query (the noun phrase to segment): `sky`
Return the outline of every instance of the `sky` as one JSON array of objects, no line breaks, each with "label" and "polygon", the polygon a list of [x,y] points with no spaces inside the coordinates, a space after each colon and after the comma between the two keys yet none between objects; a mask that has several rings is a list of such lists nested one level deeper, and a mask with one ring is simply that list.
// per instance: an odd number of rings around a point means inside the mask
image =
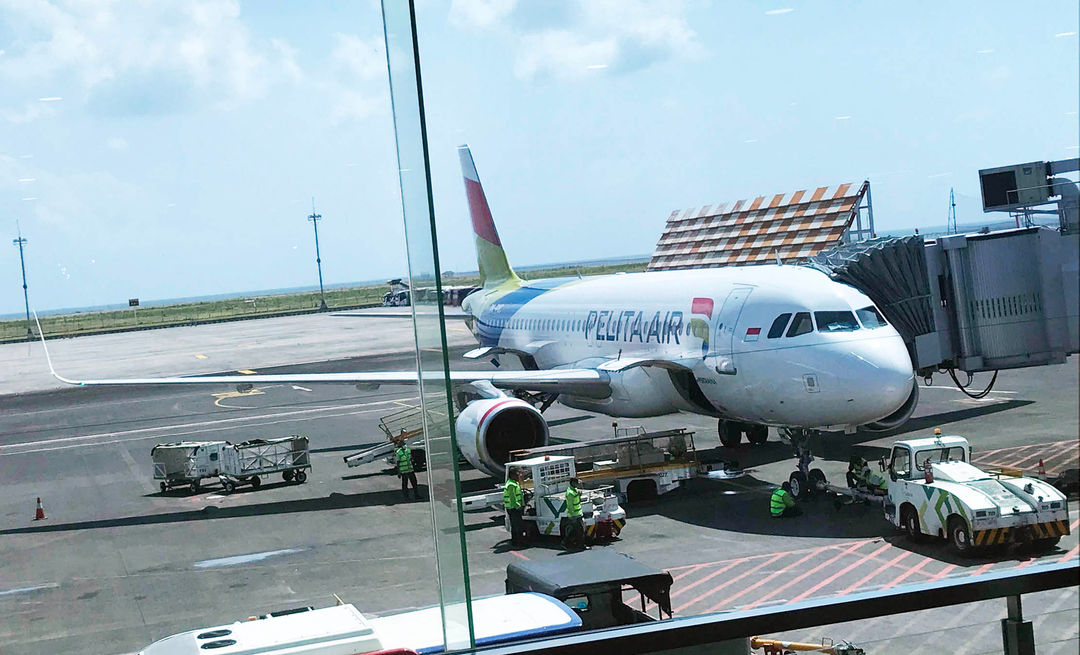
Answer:
[{"label": "sky", "polygon": [[[878,231],[945,224],[949,189],[955,188],[960,223],[982,221],[977,169],[1078,156],[1078,6],[1075,0],[868,3],[596,0],[416,0],[436,216],[443,270],[476,270],[456,146],[469,143],[510,261],[520,266],[651,253],[671,210],[869,178]],[[24,235],[31,306],[40,310],[316,285],[311,198],[318,213],[324,279],[330,284],[401,276],[407,272],[380,5],[373,1],[312,3],[220,0],[88,1],[0,0],[0,235],[0,314],[17,314],[23,307],[15,221]]]}]

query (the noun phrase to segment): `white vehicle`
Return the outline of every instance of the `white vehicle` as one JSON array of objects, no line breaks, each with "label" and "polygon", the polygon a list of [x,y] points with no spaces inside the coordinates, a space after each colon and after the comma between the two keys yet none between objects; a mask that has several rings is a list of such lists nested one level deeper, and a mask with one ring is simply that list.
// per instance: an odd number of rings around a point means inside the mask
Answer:
[{"label": "white vehicle", "polygon": [[176,486],[189,486],[193,493],[198,493],[203,479],[216,478],[221,474],[226,458],[233,454],[233,446],[224,440],[215,442],[184,442],[156,445],[151,451],[155,479],[160,481],[159,486],[162,494]]},{"label": "white vehicle", "polygon": [[[463,300],[461,313],[480,346],[465,355],[471,359],[515,355],[526,370],[451,370],[450,380],[468,401],[456,419],[457,444],[464,457],[475,467],[502,480],[510,451],[547,445],[550,431],[540,411],[556,400],[568,406],[618,417],[648,417],[684,412],[716,417],[723,445],[736,446],[745,434],[752,442],[766,439],[770,425],[781,429],[804,451],[808,431],[825,428],[892,428],[906,421],[917,403],[917,386],[905,343],[865,294],[809,267],[773,265],[664,271],[524,281],[510,267],[468,147],[459,150],[483,286]],[[206,376],[76,381],[57,376],[62,381],[79,385],[226,384],[337,382],[368,385],[418,383],[416,370],[405,371]]]},{"label": "white vehicle", "polygon": [[[430,653],[444,652],[441,609],[436,607],[376,618],[367,618],[350,603],[319,609],[303,608],[273,614],[257,619],[197,629],[169,636],[147,646],[137,655],[201,655],[208,652],[226,654],[265,655],[355,655],[386,650],[407,648],[415,652]],[[471,601],[476,646],[492,645],[524,638],[555,635],[580,629],[582,621],[568,606],[556,599],[540,593],[517,593]]]},{"label": "white vehicle", "polygon": [[1067,499],[1062,493],[1047,483],[1033,478],[990,475],[970,464],[970,447],[967,440],[958,436],[938,436],[897,442],[893,447],[888,469],[889,478],[888,499],[885,505],[886,516],[895,526],[903,528],[911,539],[918,540],[927,535],[948,539],[959,554],[967,554],[978,548],[1007,543],[1030,543],[1037,549],[1050,549],[1070,530]]},{"label": "white vehicle", "polygon": [[[561,519],[567,517],[565,493],[571,478],[577,477],[573,456],[540,456],[509,462],[506,466],[508,479],[516,470],[522,472],[521,485],[526,494],[523,515],[530,540],[542,536],[561,536]],[[626,523],[626,513],[619,503],[611,485],[592,489],[579,488],[586,538],[590,540],[602,540],[617,537]],[[506,530],[510,531],[509,515],[504,512],[504,523]],[[497,493],[501,503],[501,491]]]}]

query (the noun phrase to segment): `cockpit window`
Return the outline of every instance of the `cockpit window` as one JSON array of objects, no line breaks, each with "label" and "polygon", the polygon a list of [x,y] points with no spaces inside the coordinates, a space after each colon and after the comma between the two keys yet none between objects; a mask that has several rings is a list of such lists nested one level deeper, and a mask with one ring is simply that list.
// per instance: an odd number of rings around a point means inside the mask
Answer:
[{"label": "cockpit window", "polygon": [[830,332],[853,331],[859,329],[859,325],[851,311],[823,311],[821,312],[815,312],[815,318],[820,332]]},{"label": "cockpit window", "polygon": [[768,339],[774,339],[782,336],[790,318],[791,318],[791,313],[783,313],[774,320],[767,335]]},{"label": "cockpit window", "polygon": [[793,337],[812,332],[814,328],[809,312],[800,312],[795,314],[794,318],[787,332],[786,337]]},{"label": "cockpit window", "polygon": [[856,313],[863,326],[868,329],[872,329],[886,326],[887,323],[879,312],[875,306],[869,306],[858,310]]}]

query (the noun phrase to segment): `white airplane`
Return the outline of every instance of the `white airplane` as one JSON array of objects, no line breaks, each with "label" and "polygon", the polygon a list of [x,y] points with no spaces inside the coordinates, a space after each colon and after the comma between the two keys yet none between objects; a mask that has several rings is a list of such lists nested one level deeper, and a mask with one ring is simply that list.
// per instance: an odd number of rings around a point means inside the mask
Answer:
[{"label": "white airplane", "polygon": [[[889,429],[908,420],[917,402],[917,386],[906,345],[866,295],[809,267],[772,265],[654,272],[525,281],[517,276],[508,262],[467,145],[459,149],[483,287],[463,300],[463,317],[481,346],[465,354],[470,359],[516,354],[525,370],[453,371],[449,375],[464,400],[456,424],[457,443],[463,456],[477,468],[501,479],[510,451],[548,444],[548,426],[541,413],[554,399],[570,407],[621,417],[646,417],[685,412],[718,418],[720,440],[727,447],[738,445],[744,433],[753,444],[766,441],[769,425],[777,428],[809,456],[805,436],[818,429]],[[77,385],[214,384],[346,382],[368,385],[418,383],[417,371],[77,380],[60,377],[56,378]]]}]

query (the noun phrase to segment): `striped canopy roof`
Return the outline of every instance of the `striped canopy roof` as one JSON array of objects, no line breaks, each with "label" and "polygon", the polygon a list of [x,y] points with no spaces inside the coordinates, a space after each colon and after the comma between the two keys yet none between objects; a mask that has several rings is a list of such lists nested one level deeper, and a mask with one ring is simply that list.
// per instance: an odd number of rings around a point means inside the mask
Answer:
[{"label": "striped canopy roof", "polygon": [[837,243],[851,224],[870,183],[865,180],[861,185],[853,183],[758,198],[671,212],[647,270],[663,270],[771,263],[779,256],[785,263],[804,260]]}]

